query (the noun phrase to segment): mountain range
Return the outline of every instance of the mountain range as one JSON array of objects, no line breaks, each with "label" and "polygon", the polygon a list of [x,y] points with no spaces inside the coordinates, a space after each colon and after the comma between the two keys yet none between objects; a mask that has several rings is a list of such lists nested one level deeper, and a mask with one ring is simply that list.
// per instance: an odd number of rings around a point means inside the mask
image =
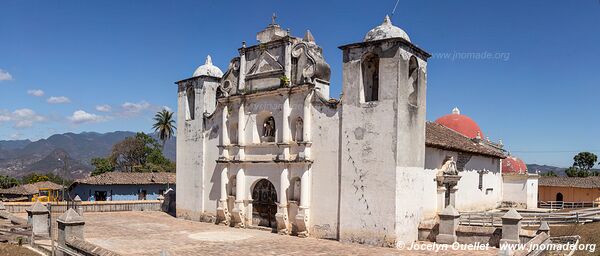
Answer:
[{"label": "mountain range", "polygon": [[[103,133],[90,132],[55,134],[45,139],[41,139],[36,141],[24,140],[0,140],[0,175],[7,175],[15,177],[21,177],[33,173],[51,173],[72,178],[80,178],[88,176],[93,169],[90,160],[96,157],[105,157],[109,155],[113,145],[130,136],[135,136],[136,132],[122,131]],[[164,155],[171,160],[175,160],[175,137],[165,143]],[[152,134],[150,135],[156,138],[156,135]]]}]

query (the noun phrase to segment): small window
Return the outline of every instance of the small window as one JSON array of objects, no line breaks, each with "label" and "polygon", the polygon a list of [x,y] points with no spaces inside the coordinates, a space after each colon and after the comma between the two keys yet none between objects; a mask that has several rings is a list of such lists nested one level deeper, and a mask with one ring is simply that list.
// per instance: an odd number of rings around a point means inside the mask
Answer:
[{"label": "small window", "polygon": [[186,99],[187,103],[186,113],[186,120],[194,120],[195,110],[195,93],[193,89],[193,87],[189,87],[186,91]]},{"label": "small window", "polygon": [[408,80],[410,93],[409,94],[409,98],[408,100],[410,105],[416,107],[418,106],[419,90],[419,69],[417,59],[413,56],[412,56],[409,61],[409,65]]},{"label": "small window", "polygon": [[364,102],[378,101],[379,97],[379,57],[373,54],[369,54],[363,59],[362,64],[363,98]]},{"label": "small window", "polygon": [[484,174],[483,172],[479,172],[479,178],[478,189],[481,190],[483,189],[483,180]]}]

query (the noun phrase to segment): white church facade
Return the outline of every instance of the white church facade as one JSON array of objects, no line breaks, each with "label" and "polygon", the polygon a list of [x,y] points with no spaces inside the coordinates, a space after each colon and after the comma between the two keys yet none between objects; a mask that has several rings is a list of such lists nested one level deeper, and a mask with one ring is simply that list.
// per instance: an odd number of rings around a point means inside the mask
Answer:
[{"label": "white church facade", "polygon": [[469,129],[461,130],[465,117],[456,110],[444,120],[426,122],[427,60],[431,55],[413,44],[407,34],[386,17],[383,24],[369,31],[363,41],[339,47],[343,55],[343,96],[338,100],[329,96],[330,68],[310,31],[302,38],[295,37],[274,22],[257,34],[259,44],[251,46],[242,45],[237,56],[232,59],[225,73],[211,63],[210,58],[194,72],[193,77],[178,82],[176,211],[178,217],[200,221],[209,221],[234,227],[263,226],[283,234],[333,239],[394,247],[399,243],[418,240],[418,225],[425,222],[435,222],[439,212],[450,204],[460,211],[477,211],[494,209],[509,201],[512,206],[535,209],[537,192],[536,176],[521,170],[509,173],[503,172],[503,161],[507,156],[501,145],[482,139],[482,133],[470,137]]}]

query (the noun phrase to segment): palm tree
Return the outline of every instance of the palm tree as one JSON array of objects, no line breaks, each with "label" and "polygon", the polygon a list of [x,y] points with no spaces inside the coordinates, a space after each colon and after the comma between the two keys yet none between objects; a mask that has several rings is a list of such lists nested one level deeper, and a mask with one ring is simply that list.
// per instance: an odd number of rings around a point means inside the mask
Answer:
[{"label": "palm tree", "polygon": [[162,142],[162,147],[164,151],[164,146],[167,140],[171,138],[174,134],[174,130],[176,129],[175,122],[173,119],[173,112],[164,109],[161,111],[156,113],[154,117],[155,122],[153,126],[154,130],[159,134],[159,138]]}]

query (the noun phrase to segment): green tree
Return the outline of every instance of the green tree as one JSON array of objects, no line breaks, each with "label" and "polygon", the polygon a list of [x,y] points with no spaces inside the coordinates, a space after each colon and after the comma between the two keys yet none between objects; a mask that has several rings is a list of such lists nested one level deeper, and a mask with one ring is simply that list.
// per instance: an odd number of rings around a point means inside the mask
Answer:
[{"label": "green tree", "polygon": [[16,178],[8,176],[0,175],[0,188],[4,189],[12,187],[19,185],[19,182]]},{"label": "green tree", "polygon": [[23,183],[28,184],[40,182],[44,181],[48,181],[51,179],[46,175],[39,174],[35,173],[33,173],[23,177]]},{"label": "green tree", "polygon": [[164,146],[167,140],[172,137],[176,129],[175,122],[173,118],[173,112],[164,109],[161,111],[156,113],[154,117],[154,121],[153,128],[158,134],[158,136],[162,143],[162,148],[164,151]]},{"label": "green tree", "polygon": [[113,146],[112,152],[109,161],[115,169],[132,172],[155,172],[174,171],[175,168],[173,163],[162,154],[161,145],[153,138],[143,133],[138,133],[133,137],[129,137]]},{"label": "green tree", "polygon": [[598,156],[590,152],[581,152],[574,156],[574,161],[573,166],[579,168],[580,170],[587,171],[591,170],[595,164],[598,160]]},{"label": "green tree", "polygon": [[102,174],[102,173],[111,172],[115,170],[115,168],[111,162],[110,159],[106,158],[94,158],[91,160],[91,164],[95,167],[94,171],[91,174],[91,176],[94,176]]}]

